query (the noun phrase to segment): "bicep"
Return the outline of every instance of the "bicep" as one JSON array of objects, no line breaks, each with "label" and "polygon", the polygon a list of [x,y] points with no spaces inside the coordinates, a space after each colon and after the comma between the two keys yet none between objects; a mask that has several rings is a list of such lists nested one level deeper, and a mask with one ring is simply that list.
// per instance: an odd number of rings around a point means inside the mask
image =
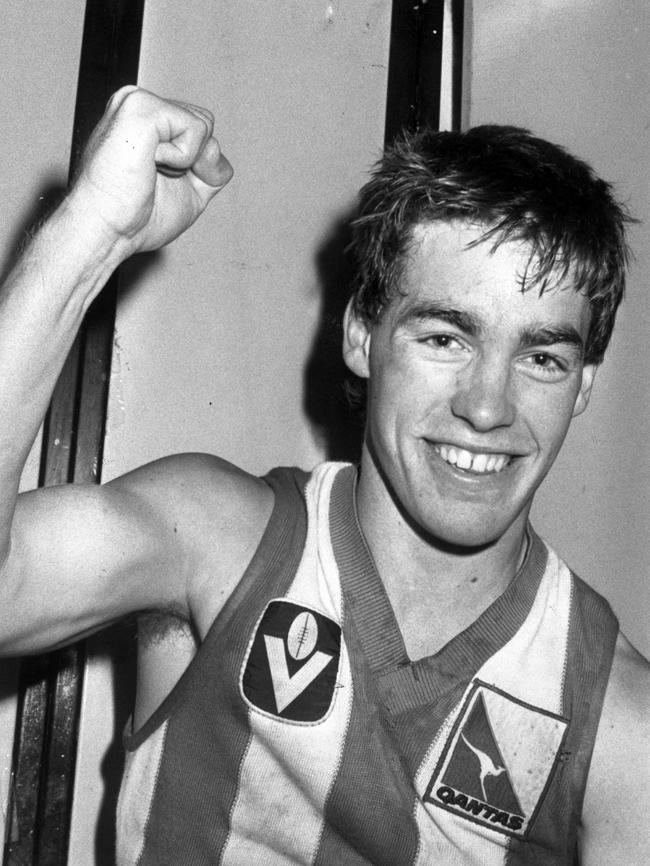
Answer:
[{"label": "bicep", "polygon": [[94,485],[71,485],[34,491],[20,496],[12,532],[12,550],[0,576],[0,653],[15,655],[41,651],[73,640],[135,611],[170,610],[194,623],[201,638],[241,576],[262,535],[273,506],[273,495],[266,484],[220,459],[209,455],[185,454],[164,458],[139,468],[101,487]]},{"label": "bicep", "polygon": [[0,625],[0,652],[12,654],[38,652],[79,638],[129,613],[161,604],[179,603],[177,584],[181,585],[182,554],[169,543],[171,532],[148,500],[132,489],[77,485],[35,490],[19,497],[12,533],[11,550],[2,573]]}]

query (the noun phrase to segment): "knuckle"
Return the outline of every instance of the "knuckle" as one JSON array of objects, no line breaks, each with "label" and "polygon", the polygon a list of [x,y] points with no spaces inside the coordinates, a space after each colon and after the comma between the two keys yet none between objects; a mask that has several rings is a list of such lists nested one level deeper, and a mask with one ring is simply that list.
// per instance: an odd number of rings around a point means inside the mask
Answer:
[{"label": "knuckle", "polygon": [[195,118],[201,121],[203,127],[207,132],[208,137],[211,135],[214,123],[214,116],[208,109],[192,104],[186,103],[182,106]]},{"label": "knuckle", "polygon": [[115,110],[132,94],[140,90],[140,88],[136,85],[125,85],[114,92],[107,102],[107,110]]}]

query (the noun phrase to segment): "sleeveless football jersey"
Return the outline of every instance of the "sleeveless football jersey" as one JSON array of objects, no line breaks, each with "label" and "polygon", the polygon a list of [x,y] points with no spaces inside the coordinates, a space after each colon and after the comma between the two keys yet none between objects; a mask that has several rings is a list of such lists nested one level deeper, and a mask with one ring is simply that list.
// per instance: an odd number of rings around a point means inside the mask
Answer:
[{"label": "sleeveless football jersey", "polygon": [[617,633],[617,623],[607,604],[569,570],[532,531],[526,561],[507,589],[476,621],[433,656],[411,662],[387,596],[360,531],[354,504],[356,469],[346,464],[323,464],[310,476],[297,470],[274,470],[267,479],[277,496],[274,510],[254,559],[182,678],[164,703],[139,731],[126,738],[127,764],[118,810],[118,861],[121,866],[259,866],[368,866],[572,864],[587,774]]}]

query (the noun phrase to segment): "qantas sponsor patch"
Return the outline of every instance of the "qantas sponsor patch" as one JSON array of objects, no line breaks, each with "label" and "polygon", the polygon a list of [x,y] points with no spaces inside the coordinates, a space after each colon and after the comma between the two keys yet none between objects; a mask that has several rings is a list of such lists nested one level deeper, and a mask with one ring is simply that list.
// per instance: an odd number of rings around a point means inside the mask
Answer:
[{"label": "qantas sponsor patch", "polygon": [[439,762],[424,795],[424,800],[498,832],[518,837],[525,837],[542,802],[560,754],[568,724],[566,719],[520,701],[486,684],[476,681],[472,688],[444,748]]},{"label": "qantas sponsor patch", "polygon": [[242,695],[248,704],[255,709],[287,721],[299,723],[314,723],[323,720],[328,714],[333,702],[338,674],[341,644],[341,628],[337,623],[316,610],[283,600],[273,600],[268,605],[254,633],[244,664],[241,680]]}]

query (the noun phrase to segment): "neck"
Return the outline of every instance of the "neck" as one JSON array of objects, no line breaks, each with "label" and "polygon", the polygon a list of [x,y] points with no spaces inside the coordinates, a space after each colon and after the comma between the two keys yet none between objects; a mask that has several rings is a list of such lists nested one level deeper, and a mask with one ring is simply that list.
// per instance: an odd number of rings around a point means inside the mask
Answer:
[{"label": "neck", "polygon": [[411,659],[434,652],[474,621],[507,587],[523,563],[527,547],[527,511],[497,539],[479,547],[461,547],[445,543],[411,525],[396,505],[378,474],[367,458],[363,464],[357,492],[357,505],[359,522],[392,605]]}]

